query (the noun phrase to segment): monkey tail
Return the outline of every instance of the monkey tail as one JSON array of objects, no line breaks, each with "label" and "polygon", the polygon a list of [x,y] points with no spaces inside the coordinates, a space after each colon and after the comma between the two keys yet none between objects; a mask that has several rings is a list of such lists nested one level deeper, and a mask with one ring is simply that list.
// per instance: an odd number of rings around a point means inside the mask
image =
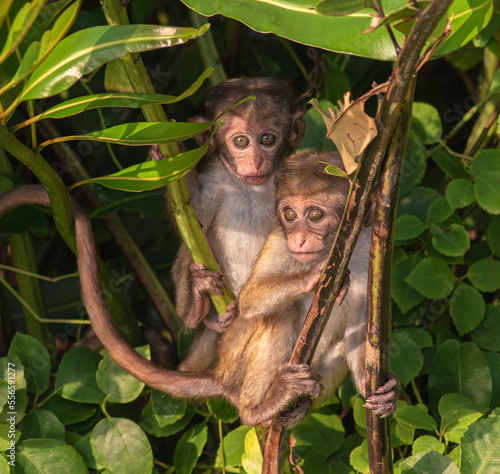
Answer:
[{"label": "monkey tail", "polygon": [[[223,390],[211,371],[197,372],[182,372],[165,369],[157,365],[138,354],[124,339],[115,326],[111,315],[106,305],[99,277],[97,248],[89,218],[72,198],[71,204],[75,225],[76,242],[78,253],[77,263],[79,272],[82,298],[93,329],[115,362],[129,372],[135,377],[149,386],[179,398],[185,398],[198,401],[203,401],[211,398],[224,396]],[[0,195],[0,216],[18,206],[36,204],[50,207],[50,200],[46,189],[41,185],[20,185]]]}]

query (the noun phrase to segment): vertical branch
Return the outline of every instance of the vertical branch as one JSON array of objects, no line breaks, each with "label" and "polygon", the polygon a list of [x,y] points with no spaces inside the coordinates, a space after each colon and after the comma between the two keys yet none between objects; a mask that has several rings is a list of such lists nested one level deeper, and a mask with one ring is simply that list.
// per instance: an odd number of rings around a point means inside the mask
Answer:
[{"label": "vertical branch", "polygon": [[[353,206],[346,221],[342,227],[342,231],[346,238],[344,242],[337,244],[330,254],[324,274],[291,357],[291,362],[303,362],[309,360],[318,341],[334,301],[338,293],[362,225],[372,188],[403,108],[404,101],[414,77],[423,47],[440,19],[446,12],[452,0],[436,0],[420,15],[395,63],[387,92],[381,104],[377,118],[378,134],[366,151],[365,158],[359,171],[358,184],[352,196]],[[263,468],[262,472],[268,474],[276,474],[280,472],[281,461],[287,430],[274,419],[269,434],[264,455]]]},{"label": "vertical branch", "polygon": [[[370,260],[368,274],[368,324],[366,350],[366,397],[371,395],[389,379],[389,346],[391,327],[391,312],[390,281],[394,235],[394,226],[396,215],[401,171],[411,117],[415,79],[414,78],[408,89],[404,102],[404,106],[397,125],[397,129],[391,139],[387,152],[387,157],[382,169],[379,185],[370,251]],[[370,472],[374,474],[389,474],[393,472],[392,465],[390,439],[390,417],[382,418],[366,408],[367,424],[367,436],[370,465]]]}]

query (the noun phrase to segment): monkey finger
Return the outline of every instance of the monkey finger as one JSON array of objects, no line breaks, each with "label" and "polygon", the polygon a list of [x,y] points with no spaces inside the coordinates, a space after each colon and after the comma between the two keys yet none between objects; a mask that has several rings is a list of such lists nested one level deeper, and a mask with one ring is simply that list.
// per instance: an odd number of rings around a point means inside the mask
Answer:
[{"label": "monkey finger", "polygon": [[376,394],[382,394],[394,391],[397,389],[398,385],[398,381],[391,373],[391,376],[388,382],[383,385],[376,390]]},{"label": "monkey finger", "polygon": [[218,322],[221,332],[225,332],[229,327],[235,321],[239,314],[239,308],[237,302],[233,301],[234,302],[230,303],[226,309],[226,312],[218,316]]}]

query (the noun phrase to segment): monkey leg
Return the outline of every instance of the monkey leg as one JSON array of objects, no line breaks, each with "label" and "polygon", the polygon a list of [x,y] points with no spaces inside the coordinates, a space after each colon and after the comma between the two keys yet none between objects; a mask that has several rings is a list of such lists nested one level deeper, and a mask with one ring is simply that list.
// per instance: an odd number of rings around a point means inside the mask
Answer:
[{"label": "monkey leg", "polygon": [[[292,364],[288,363],[282,365],[277,372],[271,385],[265,397],[260,403],[250,405],[243,402],[246,394],[244,385],[241,392],[239,408],[240,418],[243,423],[249,425],[255,425],[264,423],[280,413],[287,410],[298,397],[317,397],[320,392],[320,383],[315,379],[309,366],[305,364]],[[289,422],[293,423],[295,417],[290,417]]]},{"label": "monkey leg", "polygon": [[364,407],[368,408],[378,415],[384,417],[394,413],[396,409],[399,390],[398,391],[399,385],[398,381],[393,374],[390,374],[389,381],[377,389],[375,394],[367,398],[365,402]]},{"label": "monkey leg", "polygon": [[217,358],[217,347],[220,334],[204,327],[200,327],[192,343],[187,356],[178,366],[178,370],[185,372],[201,371],[209,368],[213,365]]}]

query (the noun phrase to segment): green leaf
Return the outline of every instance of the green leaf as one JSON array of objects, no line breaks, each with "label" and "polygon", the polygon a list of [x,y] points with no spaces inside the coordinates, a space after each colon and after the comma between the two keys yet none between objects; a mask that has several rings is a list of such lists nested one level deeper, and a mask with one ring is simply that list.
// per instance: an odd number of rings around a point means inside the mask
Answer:
[{"label": "green leaf", "polygon": [[35,1],[25,3],[17,13],[9,29],[8,35],[0,54],[0,64],[15,51],[15,49],[23,39],[33,24],[44,4],[46,0],[33,0]]},{"label": "green leaf", "polygon": [[59,93],[67,89],[72,85],[82,76],[93,71],[107,62],[131,52],[139,52],[182,44],[203,34],[208,30],[208,23],[199,29],[152,26],[146,25],[129,25],[99,26],[78,31],[63,39],[50,53],[31,76],[21,93],[19,99],[24,100],[48,97]]},{"label": "green leaf", "polygon": [[436,250],[447,256],[462,256],[470,247],[470,239],[468,233],[462,225],[452,224],[450,225],[449,229],[445,229],[433,224],[430,228],[431,233],[433,234],[432,239],[432,243]]},{"label": "green leaf", "polygon": [[120,418],[107,418],[98,422],[92,431],[90,440],[93,452],[97,462],[104,466],[112,472],[118,472],[124,474],[151,473],[153,468],[153,456],[151,447],[147,437],[137,424],[128,419]]},{"label": "green leaf", "polygon": [[457,178],[462,178],[467,179],[469,176],[468,172],[466,171],[462,162],[460,158],[456,156],[441,148],[436,148],[431,152],[431,156],[434,161],[439,167],[443,171],[449,176],[454,179]]},{"label": "green leaf", "polygon": [[[241,458],[244,452],[244,440],[251,427],[242,425],[231,431],[224,437],[223,442],[226,467],[236,467],[242,465]],[[221,447],[219,446],[214,467],[218,468],[222,467],[222,458]]]},{"label": "green leaf", "polygon": [[174,466],[176,474],[191,474],[191,473],[199,458],[207,441],[208,433],[207,424],[203,423],[194,426],[187,431],[180,439],[176,446],[174,454]]},{"label": "green leaf", "polygon": [[13,0],[4,0],[0,5],[0,27],[2,26],[4,22],[6,17],[8,14],[11,7],[13,3]]},{"label": "green leaf", "polygon": [[28,404],[27,385],[24,373],[24,368],[19,359],[16,355],[12,354],[0,359],[0,378],[4,381],[14,380],[15,390],[15,404],[5,404],[0,413],[0,423],[10,423],[12,414],[10,413],[15,410],[15,420],[17,425],[24,416]]},{"label": "green leaf", "polygon": [[416,406],[406,406],[399,409],[395,412],[394,416],[399,422],[407,425],[413,429],[421,429],[429,431],[433,431],[437,430],[437,426],[436,422],[426,411],[426,407],[423,405],[418,405]]},{"label": "green leaf", "polygon": [[345,16],[363,9],[368,8],[377,9],[372,5],[374,4],[370,5],[371,1],[361,0],[323,0],[316,4],[315,9],[317,12],[323,15],[334,16]]},{"label": "green leaf", "polygon": [[458,468],[449,457],[443,455],[433,451],[426,453],[419,453],[405,459],[400,463],[401,473],[410,473],[408,472],[417,473],[450,474],[459,474],[459,469]]},{"label": "green leaf", "polygon": [[89,419],[96,411],[96,405],[79,403],[68,400],[57,395],[55,395],[44,403],[43,408],[53,413],[64,425],[73,424]]},{"label": "green leaf", "polygon": [[472,173],[474,177],[478,177],[484,173],[488,173],[495,172],[500,173],[500,149],[485,149],[477,153],[471,162],[470,167]]},{"label": "green leaf", "polygon": [[61,422],[52,412],[43,409],[39,409],[25,416],[20,426],[20,430],[22,431],[22,439],[43,438],[57,439],[63,441],[65,438],[65,430],[64,426]]},{"label": "green leaf", "polygon": [[491,250],[496,256],[500,257],[500,216],[493,216],[488,227],[487,232],[487,242]]},{"label": "green leaf", "polygon": [[[312,107],[304,114],[303,118],[306,124],[306,128],[303,140],[300,145],[299,150],[316,149],[327,151],[336,151],[336,148],[332,140],[328,139],[326,135],[325,124],[323,117],[319,111],[316,108]],[[319,105],[322,110],[327,110],[331,108],[335,110],[336,105],[329,101],[325,100],[318,101]]]},{"label": "green leaf", "polygon": [[151,395],[151,408],[159,427],[162,428],[169,425],[173,425],[184,417],[187,412],[187,402],[184,400],[177,399],[157,390],[152,390]]},{"label": "green leaf", "polygon": [[[182,0],[185,4],[205,16],[211,16],[219,13],[227,17],[238,20],[254,30],[264,33],[271,32],[288,39],[301,43],[333,51],[388,61],[394,60],[396,55],[393,43],[383,27],[369,34],[363,33],[370,25],[372,11],[361,12],[343,17],[324,16],[313,10],[314,3],[309,0],[279,0],[263,2],[259,0],[241,0],[237,2],[229,2],[225,0]],[[455,0],[448,10],[449,15],[455,13],[452,32],[439,50],[439,54],[444,54],[462,46],[479,33],[489,21],[492,11],[491,2],[482,0]],[[384,4],[384,11],[386,15],[397,9],[407,6],[407,0],[398,0],[390,3],[390,8]],[[403,35],[395,31],[397,41],[401,44]]]},{"label": "green leaf", "polygon": [[471,204],[475,201],[473,185],[469,180],[463,178],[459,178],[454,180],[449,183],[446,189],[445,194],[448,201],[452,209],[459,209],[467,206]]},{"label": "green leaf", "polygon": [[440,140],[443,132],[440,115],[436,108],[427,103],[419,102],[415,102],[413,105],[411,125],[412,128],[424,145],[434,144]]},{"label": "green leaf", "polygon": [[100,465],[95,458],[94,454],[93,454],[90,440],[91,438],[91,432],[89,432],[83,436],[75,443],[74,447],[82,457],[85,463],[89,468],[97,470],[103,470],[104,466]]},{"label": "green leaf", "polygon": [[500,214],[500,172],[485,172],[476,178],[474,182],[474,192],[476,200],[481,208],[492,214]]},{"label": "green leaf", "polygon": [[418,217],[411,215],[404,215],[397,218],[396,223],[396,239],[400,241],[413,239],[417,237],[423,233],[425,229],[425,225]]},{"label": "green leaf", "polygon": [[[196,123],[178,122],[138,122],[122,124],[116,126],[82,135],[75,135],[55,138],[44,142],[40,144],[39,150],[50,144],[67,141],[84,140],[96,141],[123,145],[138,146],[173,143],[179,141],[183,141],[196,135],[210,128],[213,122]],[[192,154],[197,150],[204,149],[201,147],[191,151]],[[158,160],[159,163],[166,160]]]},{"label": "green leaf", "polygon": [[423,143],[414,131],[410,129],[407,140],[407,145],[403,162],[400,181],[400,196],[405,196],[421,183],[427,167],[427,156],[425,147]]},{"label": "green leaf", "polygon": [[293,429],[293,435],[297,441],[294,449],[300,450],[301,447],[307,447],[310,453],[312,451],[327,456],[339,449],[343,442],[345,430],[340,419],[337,415],[332,413],[325,408],[325,412],[317,412],[313,413]]},{"label": "green leaf", "polygon": [[442,196],[437,190],[424,187],[417,187],[408,194],[400,198],[398,205],[398,216],[409,214],[415,215],[423,222],[425,222],[428,209],[434,201]]},{"label": "green leaf", "polygon": [[40,396],[48,387],[51,367],[49,354],[42,343],[30,336],[18,332],[15,335],[9,349],[9,355],[14,355],[18,357],[24,368],[28,391]]},{"label": "green leaf", "polygon": [[460,336],[461,336],[471,331],[477,327],[483,319],[485,312],[485,303],[481,293],[474,288],[466,284],[460,284],[455,290],[450,300],[450,314]]},{"label": "green leaf", "polygon": [[59,392],[62,397],[76,402],[101,403],[105,398],[105,394],[99,389],[96,379],[96,374],[102,357],[97,353],[85,347],[74,347],[63,356],[56,377],[55,388],[62,391]]},{"label": "green leaf", "polygon": [[363,474],[367,474],[370,472],[369,461],[367,440],[365,438],[361,445],[355,448],[351,453],[349,459],[351,466],[358,472]]},{"label": "green leaf", "polygon": [[391,336],[390,353],[390,357],[389,361],[390,371],[396,375],[403,387],[409,384],[414,378],[418,376],[423,366],[424,358],[421,349],[406,331],[394,331]]},{"label": "green leaf", "polygon": [[220,420],[225,423],[234,423],[239,417],[238,413],[234,406],[225,399],[216,399],[214,400],[209,400],[207,403],[210,413]]},{"label": "green leaf", "polygon": [[[136,399],[143,391],[145,384],[137,379],[132,375],[113,361],[109,355],[106,355],[103,360],[99,363],[99,368],[96,374],[96,380],[99,387],[106,396],[106,401],[117,403],[127,403]],[[149,346],[145,346],[134,349],[146,359],[151,360],[151,355]]]},{"label": "green leaf", "polygon": [[500,261],[489,258],[478,261],[472,264],[467,272],[467,276],[473,285],[480,290],[484,292],[491,292],[500,288]]},{"label": "green leaf", "polygon": [[[200,87],[204,81],[212,72],[214,68],[207,68],[191,87],[178,96],[159,94],[112,93],[103,93],[74,98],[52,107],[38,115],[32,119],[20,124],[24,126],[43,119],[51,118],[56,119],[63,118],[96,108],[111,107],[117,107],[138,108],[144,106],[155,104],[170,104],[181,101],[195,93]],[[13,130],[19,129],[21,127],[15,126]]]},{"label": "green leaf", "polygon": [[480,324],[471,334],[473,342],[483,349],[496,352],[500,351],[500,306],[487,303],[484,318]]},{"label": "green leaf", "polygon": [[53,439],[30,439],[22,442],[16,446],[17,450],[16,461],[16,472],[44,474],[88,474],[88,471],[82,458],[76,450],[62,441]]},{"label": "green leaf", "polygon": [[498,454],[500,451],[500,417],[490,417],[487,419],[476,421],[463,436],[461,446],[461,474],[482,474],[499,472],[500,468],[500,457]]},{"label": "green leaf", "polygon": [[423,435],[416,439],[412,447],[412,454],[414,455],[418,453],[425,453],[433,451],[440,453],[438,454],[443,454],[445,450],[445,445],[436,438],[432,436],[427,435]]},{"label": "green leaf", "polygon": [[429,394],[433,411],[437,411],[438,402],[445,393],[459,393],[469,398],[479,405],[484,406],[489,406],[492,390],[492,381],[488,364],[483,354],[475,344],[469,342],[461,343],[451,339],[446,341],[438,348],[431,365],[428,386]]},{"label": "green leaf", "polygon": [[428,257],[417,264],[417,265],[405,280],[419,292],[428,298],[435,299],[443,299],[450,295],[454,287],[455,278],[448,265],[441,260],[434,257]]},{"label": "green leaf", "polygon": [[83,184],[92,182],[100,184],[109,188],[132,192],[138,192],[155,189],[162,187],[166,184],[180,178],[193,169],[205,153],[208,147],[208,142],[200,147],[178,155],[160,160],[150,161],[145,162],[134,165],[107,176],[87,179],[75,184],[73,188]]},{"label": "green leaf", "polygon": [[[166,416],[167,418],[171,413],[164,414],[165,418],[162,417],[162,413],[156,413],[153,410],[153,402],[150,400],[143,409],[141,414],[142,418],[141,423],[143,430],[159,438],[173,435],[185,429],[195,414],[196,410],[193,404],[187,404],[185,416],[170,424],[166,424],[163,427],[158,424],[167,422]],[[174,413],[175,417],[177,414]]]},{"label": "green leaf", "polygon": [[427,211],[426,222],[428,224],[437,224],[446,220],[453,214],[453,210],[450,206],[446,197],[445,196],[441,196],[432,203],[429,207]]},{"label": "green leaf", "polygon": [[449,442],[459,443],[461,438],[471,424],[482,416],[487,411],[487,407],[481,407],[465,396],[454,393],[443,395],[439,403],[439,412],[441,416],[441,426],[440,431],[444,433],[445,439]]}]

